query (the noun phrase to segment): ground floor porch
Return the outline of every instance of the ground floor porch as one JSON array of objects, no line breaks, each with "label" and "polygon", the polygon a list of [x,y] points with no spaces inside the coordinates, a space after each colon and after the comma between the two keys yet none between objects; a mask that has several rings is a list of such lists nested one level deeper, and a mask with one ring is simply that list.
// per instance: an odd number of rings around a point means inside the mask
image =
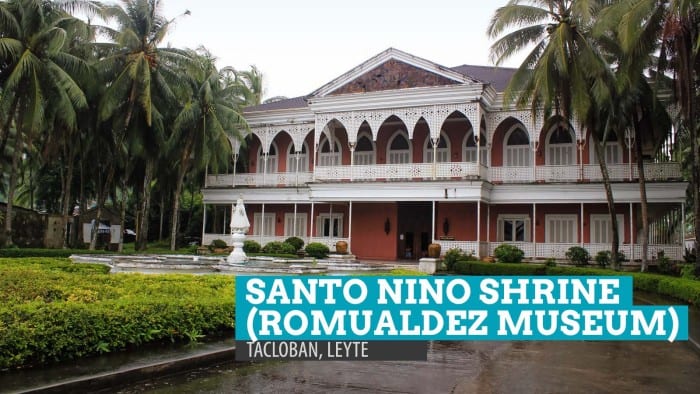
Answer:
[{"label": "ground floor porch", "polygon": [[[609,250],[612,239],[612,224],[606,203],[568,203],[494,204],[482,201],[302,202],[255,203],[248,201],[246,207],[251,227],[247,237],[264,245],[271,241],[281,241],[291,236],[301,237],[306,242],[322,242],[334,252],[336,242],[342,240],[348,243],[350,252],[361,259],[380,260],[417,259],[426,255],[429,243],[441,244],[443,252],[455,248],[479,257],[491,256],[498,245],[505,243],[516,245],[525,252],[527,258],[550,258],[563,259],[570,246],[583,246],[593,257],[598,251]],[[682,238],[684,206],[678,203],[651,203],[648,214],[650,226],[648,259],[654,261],[661,252],[673,260],[681,260],[684,252]],[[619,203],[615,207],[621,250],[630,261],[638,260],[642,258],[641,235],[642,220],[639,203]],[[231,204],[206,204],[202,241],[206,245],[216,238],[229,242],[230,236],[229,228]]]}]

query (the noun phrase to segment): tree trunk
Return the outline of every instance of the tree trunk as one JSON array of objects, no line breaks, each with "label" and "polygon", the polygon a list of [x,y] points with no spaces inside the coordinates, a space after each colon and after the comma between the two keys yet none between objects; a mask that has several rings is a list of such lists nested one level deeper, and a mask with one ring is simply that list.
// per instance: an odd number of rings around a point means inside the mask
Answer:
[{"label": "tree trunk", "polygon": [[68,236],[68,230],[70,214],[69,212],[72,198],[71,199],[72,189],[72,181],[74,169],[74,163],[75,159],[74,154],[75,151],[74,144],[68,144],[68,150],[67,154],[68,160],[68,165],[65,183],[63,186],[63,204],[62,208],[63,224],[63,232],[62,236],[63,240],[63,248],[67,248],[69,243]]},{"label": "tree trunk", "polygon": [[126,207],[128,194],[126,184],[125,178],[122,178],[121,183],[122,195],[121,199],[120,216],[120,221],[121,235],[120,240],[118,246],[118,253],[123,251],[124,238],[125,230],[125,223]]},{"label": "tree trunk", "polygon": [[12,237],[13,200],[15,194],[17,181],[19,170],[18,171],[20,156],[21,158],[22,139],[22,135],[19,130],[16,130],[15,137],[15,144],[12,158],[8,189],[4,228],[5,247],[13,244]]},{"label": "tree trunk", "polygon": [[182,168],[178,177],[176,187],[173,193],[173,200],[172,211],[171,226],[170,249],[172,251],[176,250],[177,241],[176,243],[179,221],[180,197],[186,169]]},{"label": "tree trunk", "polygon": [[152,159],[147,159],[143,181],[142,190],[143,190],[142,197],[139,221],[140,221],[139,230],[137,234],[136,250],[143,251],[147,248],[148,236],[148,228],[151,191],[151,182],[154,169],[154,164]]},{"label": "tree trunk", "polygon": [[164,207],[165,203],[164,199],[164,195],[161,191],[160,207],[160,211],[159,232],[159,242],[162,242],[163,238],[163,232],[164,212]]},{"label": "tree trunk", "polygon": [[[641,233],[642,243],[641,272],[645,272],[648,268],[648,237],[649,231],[648,208],[643,156],[642,148],[643,142],[643,134],[641,131],[641,126],[635,115],[634,125],[635,135],[635,151],[639,180],[642,229],[642,235]],[[630,228],[630,240],[632,240],[633,231]]]},{"label": "tree trunk", "polygon": [[619,240],[619,230],[615,210],[614,199],[608,171],[605,159],[605,152],[594,130],[591,134],[595,151],[599,164],[603,180],[608,208],[611,220],[612,234],[611,255],[611,259],[614,269],[619,269],[620,265],[618,260]]}]

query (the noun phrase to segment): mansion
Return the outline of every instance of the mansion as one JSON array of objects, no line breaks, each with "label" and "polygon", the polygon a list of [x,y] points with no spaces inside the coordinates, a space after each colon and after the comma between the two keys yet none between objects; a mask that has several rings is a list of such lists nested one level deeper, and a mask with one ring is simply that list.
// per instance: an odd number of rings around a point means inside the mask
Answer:
[{"label": "mansion", "polygon": [[[449,68],[392,48],[380,53],[308,95],[245,108],[244,115],[250,128],[244,142],[232,141],[235,166],[225,174],[207,174],[204,195],[203,245],[220,238],[230,244],[229,226],[232,204],[243,197],[251,226],[247,237],[263,245],[274,240],[281,241],[291,236],[328,245],[332,252],[338,240],[347,241],[349,252],[364,260],[403,260],[424,257],[430,243],[441,243],[443,253],[454,247],[481,257],[492,255],[495,247],[506,242],[520,247],[528,258],[562,258],[570,246],[583,246],[592,255],[610,248],[611,226],[601,173],[589,135],[579,128],[555,117],[548,119],[503,103],[503,92],[515,69],[465,65]],[[671,259],[682,259],[684,203],[687,185],[682,179],[679,164],[664,159],[658,150],[662,136],[643,145],[650,227],[649,256],[652,260],[662,251]],[[621,249],[628,259],[641,259],[640,193],[633,134],[608,137],[605,153],[615,199]]]}]

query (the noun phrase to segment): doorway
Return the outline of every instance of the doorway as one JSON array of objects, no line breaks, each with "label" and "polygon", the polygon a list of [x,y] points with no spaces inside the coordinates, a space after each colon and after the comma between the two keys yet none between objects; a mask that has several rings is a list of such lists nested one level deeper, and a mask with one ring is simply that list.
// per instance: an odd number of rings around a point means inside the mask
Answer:
[{"label": "doorway", "polygon": [[432,202],[398,202],[398,217],[397,230],[399,238],[397,244],[398,245],[397,256],[401,259],[417,260],[427,255],[428,246],[431,242],[430,238],[432,221]]}]

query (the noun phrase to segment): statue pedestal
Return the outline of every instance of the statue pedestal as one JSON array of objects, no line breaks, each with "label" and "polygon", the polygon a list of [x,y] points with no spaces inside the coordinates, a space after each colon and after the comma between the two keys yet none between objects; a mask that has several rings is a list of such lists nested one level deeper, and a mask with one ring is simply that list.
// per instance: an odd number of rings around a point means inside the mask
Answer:
[{"label": "statue pedestal", "polygon": [[232,244],[234,248],[230,255],[227,258],[227,262],[230,264],[243,263],[248,260],[247,256],[243,250],[243,244],[246,237],[244,233],[233,233],[232,236],[233,243]]},{"label": "statue pedestal", "polygon": [[419,260],[419,264],[418,268],[420,272],[423,272],[429,274],[433,274],[435,273],[437,269],[437,265],[439,264],[439,259],[435,258],[422,258]]}]

